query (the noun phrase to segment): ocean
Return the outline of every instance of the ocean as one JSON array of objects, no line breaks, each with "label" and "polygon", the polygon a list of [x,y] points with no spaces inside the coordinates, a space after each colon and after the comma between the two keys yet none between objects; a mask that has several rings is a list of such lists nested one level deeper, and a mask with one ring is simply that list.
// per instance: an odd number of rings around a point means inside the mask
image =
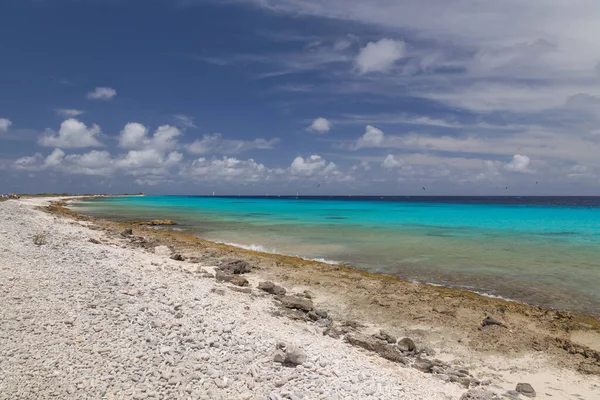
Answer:
[{"label": "ocean", "polygon": [[170,218],[178,222],[177,229],[191,230],[201,238],[256,250],[291,255],[334,263],[343,263],[368,271],[415,281],[466,289],[483,294],[600,317],[600,197],[594,197],[345,197],[303,197],[289,196],[273,197],[142,196],[101,198],[73,203],[71,208],[83,214],[115,220]]}]

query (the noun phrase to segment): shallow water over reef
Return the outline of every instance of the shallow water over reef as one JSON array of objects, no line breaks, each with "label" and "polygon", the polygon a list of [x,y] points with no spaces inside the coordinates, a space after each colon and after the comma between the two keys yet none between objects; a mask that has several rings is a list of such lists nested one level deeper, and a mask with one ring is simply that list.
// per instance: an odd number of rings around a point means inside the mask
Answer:
[{"label": "shallow water over reef", "polygon": [[234,244],[258,250],[351,264],[362,269],[401,277],[406,279],[457,287],[534,304],[600,316],[600,198],[584,197],[538,197],[534,198],[484,197],[240,197],[148,196],[103,198],[73,203],[72,208],[81,213],[115,220],[168,218],[178,222],[177,228],[191,229],[204,239]]}]

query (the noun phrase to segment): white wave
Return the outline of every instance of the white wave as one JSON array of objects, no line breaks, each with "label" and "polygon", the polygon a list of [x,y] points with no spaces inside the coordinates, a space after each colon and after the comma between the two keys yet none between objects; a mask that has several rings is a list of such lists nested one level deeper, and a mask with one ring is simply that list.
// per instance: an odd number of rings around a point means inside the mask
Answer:
[{"label": "white wave", "polygon": [[491,294],[484,292],[478,291],[471,288],[465,287],[457,287],[448,285],[438,284],[430,282],[424,282],[416,280],[411,280],[412,283],[419,284],[424,284],[436,287],[452,288],[461,290],[465,290],[479,295],[485,297],[496,299],[522,304],[527,304],[520,301],[498,295]]},{"label": "white wave", "polygon": [[288,254],[280,252],[275,249],[270,250],[261,245],[254,244],[246,245],[230,242],[215,242],[218,243],[223,244],[240,248],[247,250],[261,252],[265,253],[282,255],[296,257],[309,261],[314,261],[334,265],[340,264],[340,262],[323,258],[309,258],[293,254]]}]

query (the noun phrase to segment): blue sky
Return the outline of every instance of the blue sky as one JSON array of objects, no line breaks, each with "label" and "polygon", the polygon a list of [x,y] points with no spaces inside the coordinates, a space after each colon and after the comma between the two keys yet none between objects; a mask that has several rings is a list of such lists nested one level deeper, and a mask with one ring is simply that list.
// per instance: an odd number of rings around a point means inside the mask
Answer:
[{"label": "blue sky", "polygon": [[0,192],[111,192],[257,194],[271,193],[340,194],[459,194],[463,195],[600,194],[600,51],[596,39],[600,34],[600,3],[590,0],[473,1],[465,0],[301,0],[18,0],[0,2]]}]

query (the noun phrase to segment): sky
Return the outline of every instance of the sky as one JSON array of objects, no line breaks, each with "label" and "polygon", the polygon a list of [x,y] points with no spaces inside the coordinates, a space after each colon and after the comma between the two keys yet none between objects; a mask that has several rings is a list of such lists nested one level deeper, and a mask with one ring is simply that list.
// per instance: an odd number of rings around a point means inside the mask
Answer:
[{"label": "sky", "polygon": [[600,195],[600,21],[600,3],[596,0],[416,0],[5,0],[0,3],[0,192],[143,193],[158,194],[251,194],[502,195]]}]

